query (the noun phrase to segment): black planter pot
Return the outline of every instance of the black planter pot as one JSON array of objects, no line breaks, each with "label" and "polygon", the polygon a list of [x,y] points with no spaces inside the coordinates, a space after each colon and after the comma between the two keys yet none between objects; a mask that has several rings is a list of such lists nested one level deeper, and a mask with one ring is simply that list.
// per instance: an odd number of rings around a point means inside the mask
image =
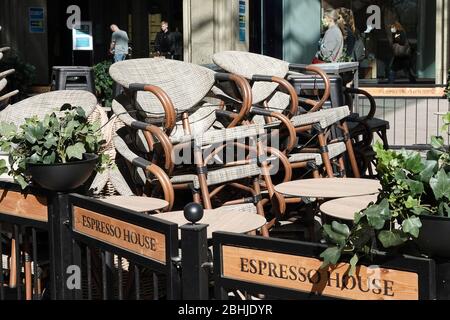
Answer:
[{"label": "black planter pot", "polygon": [[424,215],[420,217],[422,223],[422,227],[420,230],[419,238],[417,239],[417,243],[422,253],[423,253],[433,258],[439,258],[450,259],[450,218]]},{"label": "black planter pot", "polygon": [[31,176],[33,181],[43,188],[52,191],[71,191],[76,189],[83,185],[89,178],[92,174],[98,162],[98,156],[94,154],[84,154],[83,160],[61,164],[43,165],[45,164],[28,164],[27,169],[27,173]]}]

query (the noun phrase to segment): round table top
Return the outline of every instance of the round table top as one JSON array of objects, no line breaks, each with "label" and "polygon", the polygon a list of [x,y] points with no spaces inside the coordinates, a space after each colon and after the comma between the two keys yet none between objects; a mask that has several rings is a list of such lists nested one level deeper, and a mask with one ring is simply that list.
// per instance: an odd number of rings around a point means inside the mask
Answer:
[{"label": "round table top", "polygon": [[378,198],[378,194],[365,196],[344,198],[329,201],[323,204],[320,208],[321,212],[328,216],[339,219],[349,221],[353,221],[355,213],[360,212],[368,207],[371,202],[376,203]]},{"label": "round table top", "polygon": [[[203,218],[197,223],[208,225],[207,234],[208,239],[212,239],[212,233],[217,232],[246,233],[259,229],[267,223],[265,218],[257,214],[253,213],[237,212],[226,210],[214,209],[216,210],[205,210]],[[191,223],[185,219],[183,210],[176,212],[171,212],[154,215],[152,217],[178,224],[179,227]]]},{"label": "round table top", "polygon": [[322,179],[306,179],[289,182],[281,184],[275,187],[276,191],[284,195],[296,197],[320,198],[329,199],[362,196],[364,195],[377,194],[381,188],[380,182],[376,180],[348,178],[324,178]]},{"label": "round table top", "polygon": [[134,196],[112,196],[108,197],[99,199],[100,201],[120,207],[141,213],[145,212],[158,210],[166,208],[169,204],[167,201],[155,198]]}]

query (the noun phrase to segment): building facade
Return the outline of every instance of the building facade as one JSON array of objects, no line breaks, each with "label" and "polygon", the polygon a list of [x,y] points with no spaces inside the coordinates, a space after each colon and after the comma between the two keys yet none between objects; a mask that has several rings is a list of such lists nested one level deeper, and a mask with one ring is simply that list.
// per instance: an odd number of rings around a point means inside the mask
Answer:
[{"label": "building facade", "polygon": [[[243,50],[261,53],[298,63],[309,63],[315,55],[322,32],[321,21],[324,9],[346,7],[354,12],[357,29],[364,35],[366,58],[361,64],[361,78],[370,83],[383,83],[386,79],[392,53],[388,41],[388,26],[395,21],[401,22],[404,26],[411,44],[414,49],[412,61],[415,73],[420,81],[427,84],[440,84],[446,82],[449,65],[449,22],[450,4],[445,0],[274,0],[56,0],[1,0],[0,5],[0,43],[8,43],[27,61],[37,67],[37,84],[49,84],[51,67],[57,65],[90,65],[109,58],[108,51],[111,34],[109,27],[113,22],[129,34],[134,58],[153,56],[154,40],[162,20],[168,21],[173,32],[176,28],[183,34],[184,60],[200,64],[209,64],[213,53],[224,50]],[[65,26],[72,13],[67,10],[73,4],[80,8],[81,20],[92,22],[93,51],[72,51],[72,31]],[[364,33],[371,22],[377,27],[369,33]],[[405,76],[399,73],[400,79]]]}]

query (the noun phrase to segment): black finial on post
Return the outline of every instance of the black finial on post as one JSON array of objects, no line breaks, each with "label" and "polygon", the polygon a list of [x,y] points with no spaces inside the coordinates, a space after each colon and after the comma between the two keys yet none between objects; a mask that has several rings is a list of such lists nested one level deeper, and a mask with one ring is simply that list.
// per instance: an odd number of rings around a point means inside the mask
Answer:
[{"label": "black finial on post", "polygon": [[202,219],[204,214],[204,210],[202,206],[196,203],[190,203],[184,207],[184,214],[185,218],[193,224],[195,224]]}]

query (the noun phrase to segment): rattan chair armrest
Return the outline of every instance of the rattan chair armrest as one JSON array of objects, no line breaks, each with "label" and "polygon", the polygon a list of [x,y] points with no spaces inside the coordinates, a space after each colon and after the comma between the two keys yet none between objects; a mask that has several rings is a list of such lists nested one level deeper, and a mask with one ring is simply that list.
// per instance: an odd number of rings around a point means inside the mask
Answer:
[{"label": "rattan chair armrest", "polygon": [[9,69],[9,70],[2,72],[0,72],[0,79],[2,79],[14,73],[15,71],[15,69]]},{"label": "rattan chair armrest", "polygon": [[155,143],[153,137],[156,137],[163,148],[165,156],[165,169],[171,171],[173,168],[172,156],[173,150],[173,146],[169,138],[165,132],[160,128],[150,124],[137,120],[130,116],[128,112],[117,100],[113,100],[112,109],[115,115],[127,126],[133,129],[142,130],[149,148],[149,150],[153,150],[154,144]]},{"label": "rattan chair armrest", "polygon": [[290,64],[288,68],[292,71],[298,71],[304,73],[313,73],[318,75],[324,81],[325,87],[324,93],[322,97],[318,103],[313,107],[312,112],[320,110],[328,99],[330,98],[331,86],[330,80],[326,73],[321,69],[320,68],[313,65],[294,64]]},{"label": "rattan chair armrest", "polygon": [[297,115],[298,111],[299,101],[297,94],[294,87],[285,79],[278,77],[274,76],[260,75],[255,75],[252,77],[252,81],[259,82],[272,82],[276,83],[282,88],[286,90],[290,97],[290,108],[288,117],[290,118],[296,115]]},{"label": "rattan chair armrest", "polygon": [[272,117],[278,119],[287,130],[289,135],[288,142],[285,152],[289,153],[291,151],[296,147],[297,143],[297,136],[295,128],[290,120],[285,116],[279,113],[275,112],[269,110],[256,107],[252,107],[250,111],[251,114],[263,116],[268,117]]},{"label": "rattan chair armrest", "polygon": [[165,114],[165,129],[168,134],[172,131],[176,124],[176,111],[171,99],[165,91],[158,87],[153,85],[136,83],[131,83],[127,89],[132,92],[144,91],[153,94],[160,102],[164,110]]},{"label": "rattan chair armrest", "polygon": [[230,128],[235,127],[241,123],[247,116],[252,104],[253,99],[251,86],[245,78],[235,74],[229,73],[215,73],[215,81],[233,81],[238,88],[241,95],[241,99],[242,103],[239,112],[236,117],[233,118],[231,122],[228,126]]},{"label": "rattan chair armrest", "polygon": [[1,102],[5,101],[18,94],[19,92],[20,91],[16,90],[15,91],[8,93],[2,96],[0,96],[0,102]]},{"label": "rattan chair armrest", "polygon": [[161,185],[165,196],[165,200],[169,202],[169,211],[173,207],[174,201],[174,189],[169,177],[160,167],[141,157],[140,157],[130,150],[127,145],[120,136],[114,136],[114,144],[116,149],[118,153],[124,157],[128,162],[137,167],[142,169],[146,172],[153,174]]}]

